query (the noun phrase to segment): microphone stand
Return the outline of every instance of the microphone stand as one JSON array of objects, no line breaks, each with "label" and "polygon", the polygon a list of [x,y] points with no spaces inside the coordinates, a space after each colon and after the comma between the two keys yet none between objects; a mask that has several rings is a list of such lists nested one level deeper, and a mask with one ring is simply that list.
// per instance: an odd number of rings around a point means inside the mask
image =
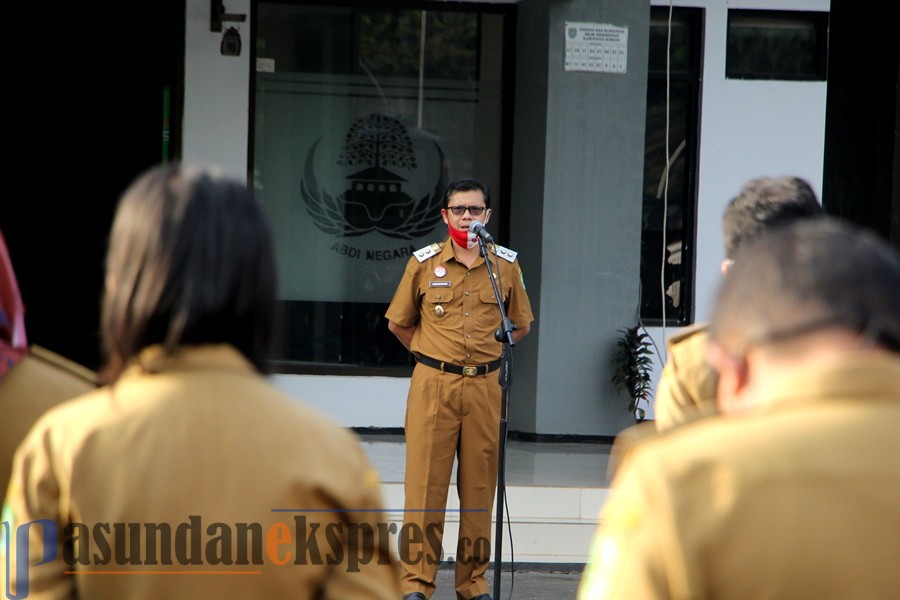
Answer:
[{"label": "microphone stand", "polygon": [[496,515],[495,521],[493,599],[499,600],[502,559],[503,512],[505,502],[505,458],[508,427],[508,394],[511,381],[511,348],[515,343],[512,332],[516,329],[515,325],[508,319],[502,297],[498,288],[491,265],[485,239],[479,234],[478,238],[481,254],[484,260],[501,315],[501,326],[495,333],[495,338],[503,344],[502,349],[499,373],[499,381],[501,389],[501,401],[498,462]]}]

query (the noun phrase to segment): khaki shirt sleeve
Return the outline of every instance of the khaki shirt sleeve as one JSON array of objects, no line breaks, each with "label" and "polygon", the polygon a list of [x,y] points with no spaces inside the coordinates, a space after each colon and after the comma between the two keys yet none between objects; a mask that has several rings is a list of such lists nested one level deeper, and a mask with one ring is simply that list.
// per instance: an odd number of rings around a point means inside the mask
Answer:
[{"label": "khaki shirt sleeve", "polygon": [[0,383],[0,412],[3,428],[0,434],[0,493],[5,492],[11,473],[14,453],[30,429],[42,414],[57,404],[96,388],[96,374],[81,366],[39,346],[32,345],[27,355],[11,369]]},{"label": "khaki shirt sleeve", "polygon": [[[385,535],[385,525],[389,522],[383,511],[378,475],[360,448],[353,445],[354,462],[362,467],[359,479],[359,493],[356,501],[337,516],[343,523],[341,545],[345,553],[342,564],[338,565],[326,580],[322,598],[329,600],[341,600],[349,598],[367,600],[397,600],[400,596],[400,577],[399,564],[391,551],[389,535]],[[322,547],[331,547],[323,543]]]},{"label": "khaki shirt sleeve", "polygon": [[3,520],[9,529],[9,557],[3,556],[7,549],[6,543],[0,545],[0,565],[10,564],[7,583],[5,568],[0,569],[0,582],[3,590],[14,590],[18,597],[26,597],[31,600],[71,598],[75,597],[73,576],[64,574],[70,568],[64,560],[63,536],[64,518],[60,513],[61,499],[61,484],[57,475],[63,471],[60,465],[54,464],[51,452],[53,441],[52,431],[37,424],[15,454],[13,470],[3,507]]},{"label": "khaki shirt sleeve", "polygon": [[518,259],[512,265],[512,271],[513,276],[510,285],[510,289],[506,304],[507,316],[515,325],[520,326],[530,325],[534,321],[534,317],[528,296],[525,287],[523,274]]},{"label": "khaki shirt sleeve", "polygon": [[417,324],[420,310],[419,285],[416,275],[419,263],[413,256],[408,262],[400,281],[385,315],[386,319],[404,327],[409,327]]},{"label": "khaki shirt sleeve", "polygon": [[707,363],[705,357],[708,334],[706,327],[697,327],[669,342],[668,358],[661,374],[654,399],[654,412],[657,429],[662,430],[706,416],[715,412],[715,402],[717,382],[717,375],[713,368]]}]

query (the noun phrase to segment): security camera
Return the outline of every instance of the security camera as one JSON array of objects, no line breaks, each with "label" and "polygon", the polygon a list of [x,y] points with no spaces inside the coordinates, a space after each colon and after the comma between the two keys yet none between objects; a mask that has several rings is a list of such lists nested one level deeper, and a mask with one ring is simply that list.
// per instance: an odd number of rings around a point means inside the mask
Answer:
[{"label": "security camera", "polygon": [[239,31],[235,27],[230,27],[224,32],[220,48],[222,56],[240,56],[242,44]]}]

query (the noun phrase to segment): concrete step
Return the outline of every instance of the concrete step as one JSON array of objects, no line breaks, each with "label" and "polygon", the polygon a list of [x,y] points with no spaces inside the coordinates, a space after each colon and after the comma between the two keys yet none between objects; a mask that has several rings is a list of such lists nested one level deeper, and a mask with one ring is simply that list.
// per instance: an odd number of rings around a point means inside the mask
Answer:
[{"label": "concrete step", "polygon": [[[609,491],[605,488],[536,486],[506,486],[507,509],[503,513],[503,533],[502,551],[504,563],[513,562],[518,565],[537,564],[583,565],[587,561],[591,538],[597,525],[598,513]],[[458,529],[459,506],[456,486],[451,484],[448,498],[443,547],[445,559],[455,558]],[[404,491],[402,483],[382,483],[383,497],[390,521],[400,528],[403,518]],[[495,528],[496,503],[493,518]],[[492,539],[492,548],[496,547]]]}]

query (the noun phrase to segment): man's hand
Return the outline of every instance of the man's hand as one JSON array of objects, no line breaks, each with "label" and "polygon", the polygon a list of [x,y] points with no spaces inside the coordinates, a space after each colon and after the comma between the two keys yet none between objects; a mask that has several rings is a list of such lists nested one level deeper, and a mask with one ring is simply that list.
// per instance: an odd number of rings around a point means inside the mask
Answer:
[{"label": "man's hand", "polygon": [[410,350],[411,340],[415,331],[416,331],[417,327],[416,325],[410,326],[402,326],[392,321],[388,321],[388,328],[390,332],[394,334],[407,350]]}]

